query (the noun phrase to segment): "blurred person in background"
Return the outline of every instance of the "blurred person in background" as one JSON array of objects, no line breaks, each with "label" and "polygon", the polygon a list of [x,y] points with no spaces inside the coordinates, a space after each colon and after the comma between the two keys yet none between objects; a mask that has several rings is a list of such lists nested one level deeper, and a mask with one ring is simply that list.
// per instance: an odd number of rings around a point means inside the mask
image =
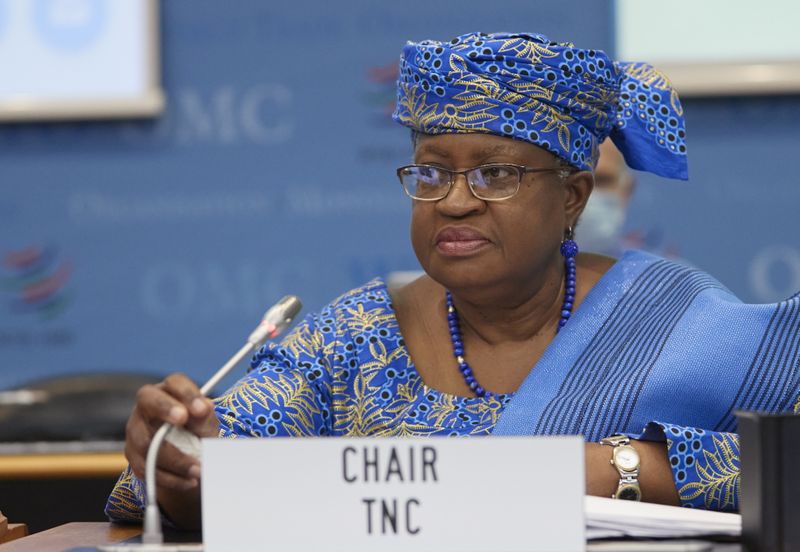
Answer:
[{"label": "blurred person in background", "polygon": [[594,187],[576,228],[576,238],[579,242],[582,250],[607,255],[611,257],[619,257],[625,248],[623,244],[623,234],[628,206],[635,189],[635,177],[626,164],[624,158],[611,140],[607,139],[599,145],[599,157],[594,173],[595,182]]}]

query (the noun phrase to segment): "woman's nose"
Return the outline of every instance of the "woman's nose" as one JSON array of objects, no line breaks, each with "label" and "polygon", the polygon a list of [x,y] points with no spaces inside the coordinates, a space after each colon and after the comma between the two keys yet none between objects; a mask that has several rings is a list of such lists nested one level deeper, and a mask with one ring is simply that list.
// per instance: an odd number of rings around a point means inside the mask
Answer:
[{"label": "woman's nose", "polygon": [[465,174],[456,174],[447,196],[437,202],[437,208],[443,214],[450,216],[463,216],[475,212],[481,212],[487,203],[477,197],[472,193]]}]

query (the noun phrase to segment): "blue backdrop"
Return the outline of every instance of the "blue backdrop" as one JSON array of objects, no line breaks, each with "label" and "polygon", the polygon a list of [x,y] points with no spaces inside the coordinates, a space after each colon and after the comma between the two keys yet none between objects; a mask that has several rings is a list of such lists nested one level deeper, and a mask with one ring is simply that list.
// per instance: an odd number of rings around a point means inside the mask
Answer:
[{"label": "blue backdrop", "polygon": [[[47,375],[93,371],[186,372],[199,380],[208,377],[240,344],[267,306],[288,292],[302,296],[308,312],[375,275],[418,267],[408,242],[408,203],[395,179],[394,168],[410,158],[409,132],[390,122],[397,59],[405,39],[446,38],[474,30],[531,30],[584,46],[613,50],[611,2],[592,0],[559,2],[509,1],[494,4],[473,0],[455,3],[298,0],[290,3],[194,1],[162,3],[163,75],[168,111],[156,121],[0,126],[0,389]],[[800,98],[770,98],[686,101],[691,181],[681,184],[641,175],[629,225],[631,235],[649,249],[682,257],[711,272],[747,300],[766,302],[800,289],[800,225],[794,215],[799,196],[789,163],[800,149]]]}]

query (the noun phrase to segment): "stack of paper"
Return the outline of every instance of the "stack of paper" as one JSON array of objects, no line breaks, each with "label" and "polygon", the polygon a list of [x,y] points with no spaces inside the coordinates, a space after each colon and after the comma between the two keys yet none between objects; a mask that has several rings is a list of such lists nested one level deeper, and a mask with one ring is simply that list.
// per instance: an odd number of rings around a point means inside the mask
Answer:
[{"label": "stack of paper", "polygon": [[587,496],[585,500],[586,530],[586,538],[590,540],[602,538],[627,537],[644,538],[686,538],[716,535],[739,537],[741,533],[741,516],[737,514],[708,511],[646,503]]}]

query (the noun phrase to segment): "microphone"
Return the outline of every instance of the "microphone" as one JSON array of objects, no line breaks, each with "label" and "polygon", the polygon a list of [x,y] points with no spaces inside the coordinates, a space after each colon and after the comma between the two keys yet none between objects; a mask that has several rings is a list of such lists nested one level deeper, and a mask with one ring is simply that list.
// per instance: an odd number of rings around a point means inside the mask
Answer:
[{"label": "microphone", "polygon": [[268,340],[273,339],[283,332],[302,309],[302,304],[299,298],[293,295],[287,295],[267,311],[262,318],[261,322],[247,339],[247,344],[212,376],[203,386],[200,391],[203,396],[207,395],[221,379],[225,377],[231,369],[253,350],[259,348]]},{"label": "microphone", "polygon": [[[186,453],[199,456],[199,440],[197,436],[181,428],[165,423],[156,432],[148,449],[145,472],[146,496],[146,505],[141,546],[114,547],[113,550],[165,551],[175,547],[162,547],[163,539],[160,510],[157,503],[156,474],[156,462],[159,449],[165,438]],[[201,395],[205,396],[244,358],[267,341],[276,337],[284,331],[301,310],[302,304],[299,298],[293,295],[287,295],[265,313],[260,323],[247,339],[246,344],[223,365],[200,389]],[[112,550],[110,546],[103,550]]]}]

